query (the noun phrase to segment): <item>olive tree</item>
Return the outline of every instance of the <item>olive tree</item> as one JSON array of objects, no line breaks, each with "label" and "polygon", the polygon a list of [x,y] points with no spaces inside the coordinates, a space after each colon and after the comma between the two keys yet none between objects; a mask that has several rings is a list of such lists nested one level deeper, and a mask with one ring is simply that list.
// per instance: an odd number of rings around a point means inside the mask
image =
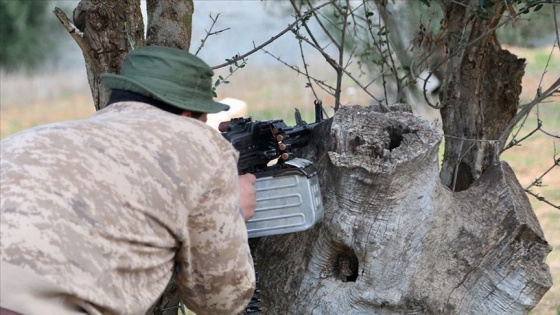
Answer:
[{"label": "olive tree", "polygon": [[[341,106],[339,98],[344,76],[367,90],[371,83],[362,84],[347,68],[346,42],[353,36],[350,26],[361,18],[364,32],[377,39],[385,70],[394,74],[396,84],[404,84],[412,66],[392,36],[399,23],[389,16],[387,0],[359,1],[357,8],[349,1],[290,1],[295,21],[279,34],[291,31],[300,45],[307,44],[318,50],[337,76],[336,84],[329,86],[307,73],[305,66],[298,70],[308,76],[310,86],[319,86],[334,94],[336,114],[314,129],[312,143],[297,153],[314,161],[318,167],[325,211],[323,220],[306,232],[251,239],[251,245],[257,264],[262,313],[271,314],[480,314],[523,314],[532,309],[552,285],[549,270],[544,261],[550,249],[527,197],[508,164],[499,158],[513,127],[530,110],[531,104],[520,109],[519,98],[525,63],[499,45],[494,36],[505,14],[514,11],[513,3],[532,10],[541,5],[555,6],[552,1],[424,0],[428,4],[439,6],[443,14],[441,39],[445,68],[439,101],[432,105],[441,111],[443,135],[427,121],[411,113],[409,104],[393,104],[386,97],[373,106]],[[163,45],[189,50],[194,5],[192,0],[147,0],[148,23],[145,35],[139,0],[81,0],[70,20],[60,9],[55,13],[82,50],[96,109],[103,109],[109,93],[98,78],[101,72],[117,72],[128,51],[143,45]],[[325,10],[333,10],[338,34],[326,37],[336,53],[329,53],[309,25],[315,19],[324,30]],[[167,308],[178,304],[171,279],[168,290],[154,308],[153,313],[162,313]],[[534,102],[558,92],[558,82],[541,93]],[[441,170],[437,155],[444,136],[445,146]],[[375,13],[381,17],[377,25],[371,18]],[[242,59],[247,55],[238,55],[230,64]]]}]

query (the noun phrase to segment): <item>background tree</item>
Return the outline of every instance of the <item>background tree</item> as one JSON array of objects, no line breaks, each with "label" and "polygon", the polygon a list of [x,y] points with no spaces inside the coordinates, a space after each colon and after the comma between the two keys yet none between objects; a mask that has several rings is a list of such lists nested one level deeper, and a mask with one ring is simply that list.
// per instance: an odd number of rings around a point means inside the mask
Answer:
[{"label": "background tree", "polygon": [[[340,98],[343,77],[349,78],[366,90],[372,83],[363,84],[349,71],[345,44],[360,17],[365,32],[371,34],[382,58],[381,63],[400,85],[407,77],[406,56],[392,39],[386,1],[364,2],[355,11],[349,1],[328,2],[337,20],[331,20],[340,32],[335,36],[327,36],[335,52],[332,56],[308,26],[314,18],[325,31],[321,21],[325,16],[309,2],[291,2],[297,21],[289,27],[300,45],[308,44],[319,51],[336,73],[336,84],[330,86],[306,73],[310,87],[319,86],[333,93],[337,114],[314,131],[317,141],[300,153],[318,163],[324,196],[325,219],[308,232],[253,240],[265,312],[269,314],[302,313],[440,313],[444,314],[485,313],[522,314],[533,308],[551,285],[549,272],[543,261],[550,250],[526,196],[508,165],[498,160],[512,127],[534,104],[519,109],[520,80],[523,73],[523,62],[499,46],[495,33],[505,13],[517,10],[503,1],[460,0],[428,2],[440,6],[444,17],[441,27],[445,68],[439,104],[431,104],[441,110],[445,140],[444,160],[439,180],[438,150],[441,139],[437,130],[423,120],[407,112],[407,106],[392,106],[388,98],[379,99],[379,107],[341,107]],[[188,49],[193,1],[148,1],[148,41],[144,42],[139,0],[117,3],[106,1],[80,1],[72,22],[58,9],[57,15],[82,48],[97,109],[101,108],[108,95],[97,79],[101,71],[117,72],[125,54],[138,45],[158,44]],[[551,1],[509,1],[521,4],[530,11]],[[558,82],[538,95],[536,102],[558,92]],[[371,18],[376,11],[381,17],[376,24]],[[242,54],[230,62],[244,59]],[[373,2],[378,10],[369,9]]]},{"label": "background tree", "polygon": [[35,69],[42,63],[48,61],[53,58],[56,50],[58,40],[63,34],[61,29],[56,25],[56,21],[48,18],[47,5],[46,1],[0,1],[0,31],[2,43],[0,46],[0,67],[6,71],[25,70],[30,71]]}]

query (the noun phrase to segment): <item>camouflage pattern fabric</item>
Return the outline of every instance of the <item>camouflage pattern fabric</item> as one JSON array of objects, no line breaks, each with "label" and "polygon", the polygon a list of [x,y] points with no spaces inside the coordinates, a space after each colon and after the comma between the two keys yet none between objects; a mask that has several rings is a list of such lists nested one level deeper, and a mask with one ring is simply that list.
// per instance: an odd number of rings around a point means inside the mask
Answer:
[{"label": "camouflage pattern fabric", "polygon": [[180,264],[178,283],[182,300],[187,307],[198,314],[235,314],[242,310],[252,296],[255,280],[245,224],[238,210],[239,196],[236,166],[237,152],[219,133],[197,120],[167,113],[149,105],[135,102],[124,102],[111,105],[85,120],[56,123],[34,128],[6,138],[1,143],[1,276],[0,307],[25,314],[144,314],[160,296],[170,279],[176,262]]}]

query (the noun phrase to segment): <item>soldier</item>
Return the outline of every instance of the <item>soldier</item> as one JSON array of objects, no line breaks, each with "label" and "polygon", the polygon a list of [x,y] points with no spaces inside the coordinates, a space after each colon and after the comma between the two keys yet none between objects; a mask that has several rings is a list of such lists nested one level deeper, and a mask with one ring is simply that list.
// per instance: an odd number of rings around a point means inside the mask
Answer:
[{"label": "soldier", "polygon": [[1,142],[1,282],[0,314],[145,314],[161,295],[175,270],[181,301],[197,314],[235,314],[242,310],[252,296],[255,279],[244,219],[252,217],[255,207],[254,175],[238,176],[236,169],[238,154],[220,134],[204,124],[207,114],[227,110],[229,106],[212,101],[212,69],[195,55],[173,48],[150,46],[131,51],[123,63],[121,75],[103,74],[101,78],[113,91],[108,106],[89,118],[79,121],[55,123],[34,128],[9,137]]}]

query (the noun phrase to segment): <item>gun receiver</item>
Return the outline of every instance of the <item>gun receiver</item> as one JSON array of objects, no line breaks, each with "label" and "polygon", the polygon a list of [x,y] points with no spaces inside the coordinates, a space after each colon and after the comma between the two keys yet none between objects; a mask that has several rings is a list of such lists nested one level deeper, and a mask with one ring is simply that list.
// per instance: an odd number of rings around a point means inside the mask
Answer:
[{"label": "gun receiver", "polygon": [[234,118],[227,122],[222,123],[219,128],[223,135],[233,146],[239,153],[238,169],[240,173],[254,173],[257,177],[257,174],[266,170],[272,170],[268,164],[273,160],[278,159],[277,166],[272,168],[278,169],[283,167],[284,162],[293,158],[292,149],[304,147],[308,144],[310,131],[322,120],[322,111],[321,102],[315,102],[316,122],[312,124],[308,124],[301,122],[293,127],[288,127],[283,120],[254,121],[250,118]]},{"label": "gun receiver", "polygon": [[[317,173],[312,163],[307,160],[295,157],[292,150],[308,145],[312,129],[322,120],[322,107],[320,101],[315,101],[315,123],[307,124],[298,117],[299,113],[296,109],[296,126],[290,127],[285,124],[283,120],[254,121],[250,118],[235,118],[227,122],[221,123],[219,128],[223,135],[239,153],[238,170],[241,174],[246,173],[253,173],[257,178],[257,205],[254,217],[246,223],[250,237],[256,237],[289,233],[306,230],[323,217],[323,209]],[[276,163],[270,165],[275,159]]]}]

